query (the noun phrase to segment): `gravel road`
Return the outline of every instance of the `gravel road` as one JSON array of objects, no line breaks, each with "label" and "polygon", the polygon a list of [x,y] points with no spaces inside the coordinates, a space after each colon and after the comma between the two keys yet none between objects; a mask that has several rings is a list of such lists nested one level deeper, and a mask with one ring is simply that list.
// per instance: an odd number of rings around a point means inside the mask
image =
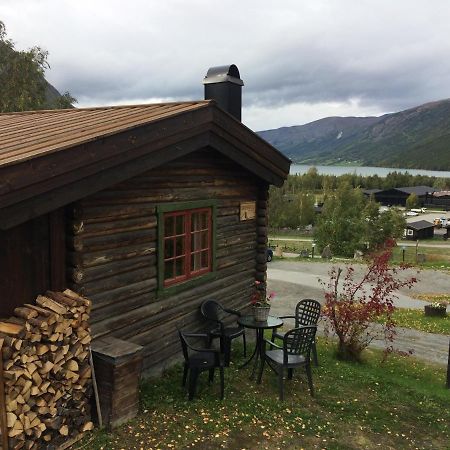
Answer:
[{"label": "gravel road", "polygon": [[[268,290],[276,292],[276,297],[272,304],[271,314],[278,315],[292,314],[298,301],[303,298],[315,298],[323,303],[323,292],[318,279],[326,281],[328,277],[328,272],[332,265],[336,265],[339,263],[321,262],[305,262],[289,260],[273,261],[268,264]],[[401,328],[398,332],[395,347],[400,350],[405,351],[413,350],[416,357],[429,361],[443,364],[447,364],[449,340],[448,336],[425,333]],[[450,293],[450,273],[434,270],[424,270],[417,274],[416,270],[409,269],[407,274],[419,278],[418,283],[410,290],[406,289],[399,292],[399,299],[395,301],[397,306],[404,307],[422,309],[425,303],[410,296],[419,293]],[[355,265],[356,273],[362,273],[363,265]],[[382,342],[374,342],[373,345],[378,347],[382,346]]]}]

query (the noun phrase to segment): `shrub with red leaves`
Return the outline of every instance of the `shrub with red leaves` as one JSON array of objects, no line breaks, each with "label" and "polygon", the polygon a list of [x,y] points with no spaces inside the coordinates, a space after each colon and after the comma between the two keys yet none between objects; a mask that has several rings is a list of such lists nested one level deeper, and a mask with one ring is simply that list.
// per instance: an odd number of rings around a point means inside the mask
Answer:
[{"label": "shrub with red leaves", "polygon": [[[386,343],[386,351],[392,349],[391,344],[395,336],[395,323],[392,316],[395,309],[394,302],[398,290],[404,287],[410,288],[417,281],[415,277],[400,277],[400,273],[406,270],[408,266],[391,267],[389,263],[395,241],[388,241],[381,250],[370,255],[367,261],[367,266],[362,276],[356,279],[355,269],[350,265],[345,268],[333,267],[329,273],[330,278],[328,283],[322,283],[325,295],[325,304],[323,310],[323,315],[326,325],[326,332],[332,331],[338,336],[338,357],[343,359],[359,361],[363,350],[376,338],[383,338]],[[382,316],[384,321],[381,325],[373,323]]]}]

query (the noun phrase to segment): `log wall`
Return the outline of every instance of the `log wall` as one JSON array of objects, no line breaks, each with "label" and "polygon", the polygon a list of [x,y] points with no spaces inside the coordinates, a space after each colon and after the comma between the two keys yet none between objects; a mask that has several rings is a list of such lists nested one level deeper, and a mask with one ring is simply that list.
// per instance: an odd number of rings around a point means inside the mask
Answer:
[{"label": "log wall", "polygon": [[[181,352],[175,326],[192,330],[201,329],[200,303],[207,298],[215,298],[230,307],[243,308],[248,302],[256,279],[265,280],[265,266],[267,185],[230,160],[209,148],[189,155],[86,198],[70,206],[67,235],[68,281],[70,287],[93,300],[92,325],[94,337],[110,335],[144,346],[144,371],[163,365],[165,360]],[[172,297],[157,298],[157,225],[156,206],[161,203],[213,199],[217,200],[217,274],[214,279],[195,287],[188,287]],[[240,221],[240,205],[241,201],[257,201],[257,216],[255,220]]]}]

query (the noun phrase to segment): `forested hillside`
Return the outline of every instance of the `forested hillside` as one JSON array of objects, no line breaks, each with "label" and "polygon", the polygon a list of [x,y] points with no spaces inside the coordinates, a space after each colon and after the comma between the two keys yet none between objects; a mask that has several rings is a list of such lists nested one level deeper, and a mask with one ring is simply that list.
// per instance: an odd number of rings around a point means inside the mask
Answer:
[{"label": "forested hillside", "polygon": [[297,163],[331,165],[351,164],[358,165],[411,168],[435,170],[450,170],[450,99],[425,104],[400,112],[377,117],[330,117],[300,126],[288,127],[258,132],[261,136]]}]

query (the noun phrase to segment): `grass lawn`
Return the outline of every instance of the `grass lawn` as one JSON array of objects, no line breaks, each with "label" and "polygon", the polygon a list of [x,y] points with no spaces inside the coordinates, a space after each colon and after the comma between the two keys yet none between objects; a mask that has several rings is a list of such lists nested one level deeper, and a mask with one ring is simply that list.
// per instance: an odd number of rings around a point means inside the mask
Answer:
[{"label": "grass lawn", "polygon": [[[450,269],[450,248],[443,248],[428,246],[423,246],[419,244],[418,253],[425,254],[426,262],[417,264],[422,267],[445,269]],[[416,266],[416,251],[415,247],[406,247],[405,252],[405,262]],[[402,251],[402,244],[400,241],[397,247],[394,248],[393,253],[392,261],[398,263],[402,262],[403,258]]]},{"label": "grass lawn", "polygon": [[[202,374],[199,387],[199,394],[193,402],[188,402],[181,386],[181,366],[175,367],[160,378],[147,381],[143,384],[141,393],[142,407],[138,418],[108,434],[102,431],[95,431],[74,447],[93,450],[142,449],[298,449],[302,448],[351,449],[404,449],[413,448],[448,449],[450,444],[450,390],[444,388],[445,367],[425,365],[412,358],[393,356],[385,363],[380,363],[380,352],[368,351],[366,364],[351,364],[334,359],[331,345],[319,341],[319,367],[312,370],[317,397],[310,398],[303,370],[299,370],[292,381],[286,381],[286,402],[278,402],[276,375],[266,368],[261,386],[249,380],[249,369],[238,370],[235,363],[225,371],[225,400],[220,402],[218,376],[213,385],[207,386],[207,373]],[[233,360],[238,362],[241,349],[237,345]]]},{"label": "grass lawn", "polygon": [[397,326],[432,333],[450,335],[450,318],[448,315],[445,317],[433,317],[425,316],[423,310],[410,309],[402,308],[398,308],[395,312],[393,316]]}]

